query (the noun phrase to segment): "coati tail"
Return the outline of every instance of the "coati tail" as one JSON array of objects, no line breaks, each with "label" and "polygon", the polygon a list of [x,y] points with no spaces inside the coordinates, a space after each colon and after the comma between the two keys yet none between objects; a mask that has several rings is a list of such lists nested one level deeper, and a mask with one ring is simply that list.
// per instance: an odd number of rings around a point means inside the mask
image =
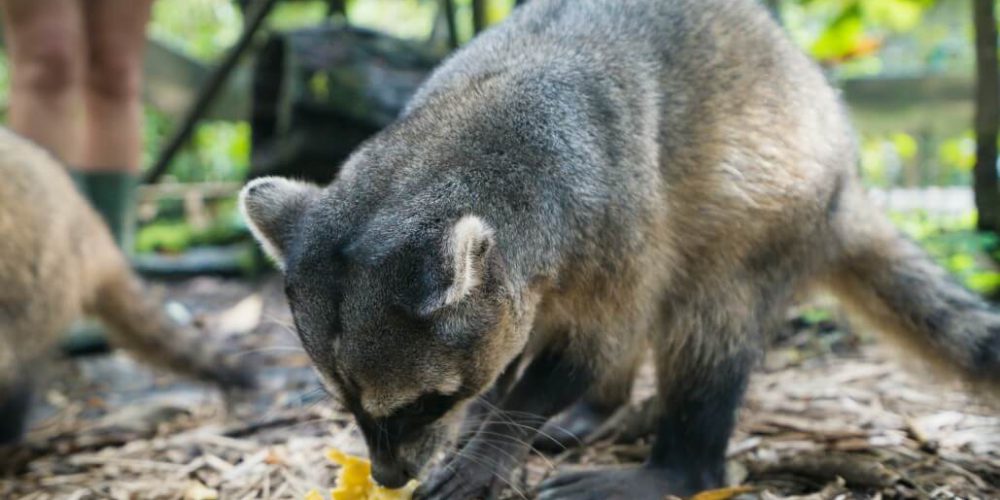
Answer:
[{"label": "coati tail", "polygon": [[148,362],[165,369],[200,380],[217,384],[225,388],[247,389],[256,384],[247,366],[225,359],[220,352],[208,346],[193,330],[182,327],[167,316],[160,304],[150,298],[148,292],[138,279],[129,272],[121,271],[105,281],[98,293],[96,313],[109,328],[113,341]]},{"label": "coati tail", "polygon": [[[828,282],[848,307],[860,312],[875,323],[877,327],[933,363],[976,383],[986,385],[989,392],[1000,394],[1000,312],[979,296],[960,285],[915,243],[901,235],[888,221],[865,203],[852,203],[853,213],[845,212],[837,222],[841,252]],[[859,192],[852,195],[863,198]]]}]

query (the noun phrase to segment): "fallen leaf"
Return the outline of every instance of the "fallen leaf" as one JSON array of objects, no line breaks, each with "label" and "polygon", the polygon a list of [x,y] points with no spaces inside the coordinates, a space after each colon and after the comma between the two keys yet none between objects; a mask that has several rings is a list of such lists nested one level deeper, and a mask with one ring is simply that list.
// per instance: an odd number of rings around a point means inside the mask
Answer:
[{"label": "fallen leaf", "polygon": [[697,494],[690,498],[692,500],[728,500],[738,495],[754,491],[754,488],[749,486],[737,486],[735,487],[730,487],[704,491]]}]

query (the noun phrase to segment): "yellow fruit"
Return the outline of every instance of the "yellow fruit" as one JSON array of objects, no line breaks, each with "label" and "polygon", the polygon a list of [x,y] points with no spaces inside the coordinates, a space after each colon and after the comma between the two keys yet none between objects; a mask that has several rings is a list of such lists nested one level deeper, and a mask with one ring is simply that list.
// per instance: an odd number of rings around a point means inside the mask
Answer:
[{"label": "yellow fruit", "polygon": [[[371,466],[369,461],[359,457],[351,456],[337,450],[332,449],[327,452],[327,458],[341,466],[336,483],[336,488],[331,491],[331,500],[410,500],[414,491],[420,483],[413,479],[403,487],[398,489],[389,489],[376,485],[371,478]],[[315,490],[308,492],[304,500],[323,500],[321,495]]]}]

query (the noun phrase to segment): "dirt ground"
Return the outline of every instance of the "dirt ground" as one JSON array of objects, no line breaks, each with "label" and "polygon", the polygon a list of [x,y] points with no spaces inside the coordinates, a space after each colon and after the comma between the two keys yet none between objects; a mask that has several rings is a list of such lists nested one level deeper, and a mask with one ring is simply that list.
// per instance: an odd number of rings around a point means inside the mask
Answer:
[{"label": "dirt ground", "polygon": [[[294,334],[278,280],[272,277],[253,282],[205,277],[163,285],[179,317],[188,314],[212,342],[221,342],[258,365],[262,388],[258,393],[225,398],[212,388],[201,387],[143,367],[121,353],[57,361],[48,371],[48,384],[38,395],[27,447],[17,452],[35,457],[24,471],[0,480],[0,498],[187,498],[302,498],[309,489],[328,490],[337,470],[323,458],[323,451],[332,447],[359,454],[365,451],[354,423],[326,399]],[[730,444],[730,481],[753,489],[739,498],[956,498],[1000,498],[1000,416],[964,395],[956,384],[935,380],[920,368],[903,370],[888,349],[827,320],[808,321],[793,311],[785,330],[754,378],[737,432]],[[598,443],[547,457],[533,455],[506,493],[507,498],[532,498],[537,483],[557,470],[641,461],[648,446],[646,437],[611,435]],[[641,401],[652,393],[649,369],[640,378],[634,399]]]}]

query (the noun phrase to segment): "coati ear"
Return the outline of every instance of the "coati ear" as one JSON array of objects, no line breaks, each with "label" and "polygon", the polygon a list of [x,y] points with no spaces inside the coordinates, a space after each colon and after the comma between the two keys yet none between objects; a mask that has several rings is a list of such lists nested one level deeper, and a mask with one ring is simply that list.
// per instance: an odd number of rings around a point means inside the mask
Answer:
[{"label": "coati ear", "polygon": [[451,259],[453,270],[452,281],[444,296],[444,305],[454,304],[462,300],[477,287],[482,284],[487,268],[488,256],[495,245],[494,230],[484,221],[475,215],[465,215],[455,223],[446,242],[445,254]]},{"label": "coati ear", "polygon": [[252,181],[243,188],[239,196],[240,209],[251,231],[266,252],[283,271],[285,262],[284,255],[293,228],[309,203],[320,191],[319,187],[308,183],[276,177],[262,177]]}]

